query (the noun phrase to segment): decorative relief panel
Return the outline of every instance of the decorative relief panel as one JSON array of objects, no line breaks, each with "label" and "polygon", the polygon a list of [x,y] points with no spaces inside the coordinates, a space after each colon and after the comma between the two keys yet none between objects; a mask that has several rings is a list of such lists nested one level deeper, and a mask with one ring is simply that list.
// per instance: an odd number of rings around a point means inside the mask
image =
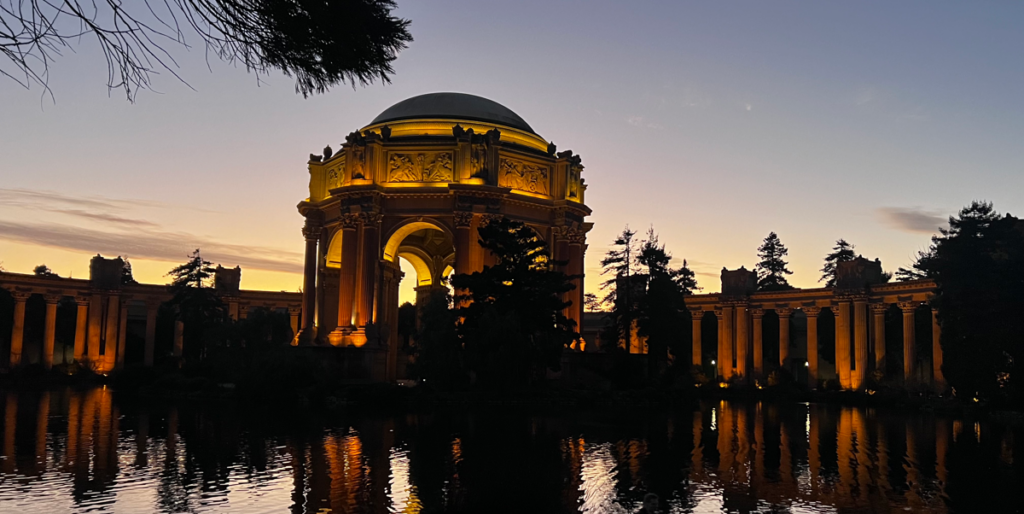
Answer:
[{"label": "decorative relief panel", "polygon": [[326,173],[326,186],[328,190],[336,188],[341,186],[345,179],[345,159],[341,159],[335,161],[334,165],[329,168]]},{"label": "decorative relief panel", "polygon": [[499,179],[498,183],[499,187],[505,187],[517,190],[546,195],[549,194],[550,167],[502,158],[501,161]]},{"label": "decorative relief panel", "polygon": [[449,182],[453,180],[453,152],[425,152],[423,153],[393,153],[389,156],[387,182]]},{"label": "decorative relief panel", "polygon": [[568,190],[568,198],[579,198],[579,194],[582,166],[574,165],[569,165]]}]

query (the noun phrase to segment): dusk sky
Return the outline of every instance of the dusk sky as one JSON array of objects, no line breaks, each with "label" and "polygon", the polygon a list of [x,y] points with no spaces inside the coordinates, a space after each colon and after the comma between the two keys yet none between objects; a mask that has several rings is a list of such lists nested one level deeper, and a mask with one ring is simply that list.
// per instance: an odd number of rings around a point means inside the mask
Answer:
[{"label": "dusk sky", "polygon": [[544,138],[582,155],[594,228],[588,237],[587,291],[597,290],[600,259],[626,223],[642,233],[652,224],[674,257],[688,259],[706,293],[718,291],[720,268],[754,267],[758,244],[772,230],[788,245],[792,285],[817,288],[823,259],[838,238],[844,238],[866,257],[880,258],[886,271],[909,265],[946,217],[976,198],[992,201],[998,211],[1021,215],[1024,203],[1024,2],[607,2],[399,1],[398,15],[412,20],[413,44],[398,58],[390,86],[344,87],[307,99],[295,93],[293,80],[277,73],[260,79],[239,67],[206,58],[203,48],[171,48],[187,86],[165,72],[131,104],[120,90],[107,91],[105,61],[88,37],[50,68],[53,100],[38,87],[28,90],[0,77],[0,261],[6,270],[26,273],[42,262],[63,276],[87,277],[91,255],[129,255],[138,281],[165,283],[165,273],[196,247],[217,264],[243,267],[243,289],[296,290],[301,286],[302,220],[294,206],[308,195],[307,155],[334,146],[398,100],[429,92],[458,91],[491,98],[518,113]]}]

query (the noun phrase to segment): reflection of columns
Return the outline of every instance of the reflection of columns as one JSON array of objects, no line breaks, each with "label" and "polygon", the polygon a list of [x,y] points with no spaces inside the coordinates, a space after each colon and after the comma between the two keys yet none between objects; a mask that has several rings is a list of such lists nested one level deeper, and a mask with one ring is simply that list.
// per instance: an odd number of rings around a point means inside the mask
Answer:
[{"label": "reflection of columns", "polygon": [[813,404],[808,404],[808,456],[808,464],[810,475],[810,484],[812,496],[818,491],[821,464],[820,447],[820,421],[818,416],[817,407]]},{"label": "reflection of columns", "polygon": [[946,492],[946,486],[948,482],[948,471],[946,463],[949,433],[947,421],[942,418],[935,418],[936,430],[936,444],[935,448],[936,458],[936,462],[935,467],[940,496],[945,496]]},{"label": "reflection of columns", "polygon": [[840,480],[838,491],[840,497],[847,498],[853,501],[852,492],[855,486],[852,466],[854,461],[852,423],[852,409],[844,406],[840,411],[838,419],[837,448],[837,461]]},{"label": "reflection of columns", "polygon": [[740,304],[735,307],[736,325],[736,362],[737,374],[745,379],[748,378],[747,362],[748,358],[748,350],[750,342],[748,313],[746,304]]},{"label": "reflection of columns", "polygon": [[904,380],[912,380],[915,370],[915,361],[916,357],[915,352],[916,337],[915,332],[915,321],[914,317],[917,304],[913,302],[900,302],[899,305],[902,311],[903,317],[903,348],[904,370]]},{"label": "reflection of columns", "polygon": [[305,239],[302,299],[302,308],[301,332],[297,331],[293,344],[297,343],[300,339],[304,341],[311,341],[314,335],[313,333],[314,313],[316,302],[318,242],[323,231],[318,219],[310,217],[306,219],[302,232]]},{"label": "reflection of columns", "polygon": [[692,366],[702,366],[702,342],[701,325],[703,317],[703,310],[691,310],[692,336]]},{"label": "reflection of columns", "polygon": [[54,357],[55,335],[57,308],[61,297],[60,295],[45,295],[46,306],[43,345],[42,360],[43,365],[46,370],[52,369]]},{"label": "reflection of columns", "polygon": [[48,429],[48,420],[50,408],[50,391],[44,391],[40,393],[36,415],[35,452],[34,464],[43,466],[36,472],[41,473],[46,471],[46,466],[47,462],[46,455],[46,437]]},{"label": "reflection of columns", "polygon": [[853,301],[854,313],[854,344],[855,364],[856,372],[851,374],[851,386],[855,389],[861,388],[867,376],[868,357],[867,346],[868,342],[867,323],[867,299],[863,297],[858,297]]},{"label": "reflection of columns", "polygon": [[787,369],[787,363],[789,355],[790,335],[790,321],[792,313],[792,308],[777,308],[776,312],[779,318],[779,364],[783,369]]},{"label": "reflection of columns", "polygon": [[100,347],[102,340],[102,327],[103,299],[101,293],[93,293],[90,298],[88,331],[87,350],[88,359],[90,367],[94,370],[100,364],[99,360],[100,356]]},{"label": "reflection of columns", "polygon": [[733,348],[734,340],[733,336],[734,316],[734,307],[731,305],[723,305],[723,329],[722,346],[719,353],[719,360],[721,364],[722,373],[723,377],[727,379],[732,377],[734,369],[733,356]]},{"label": "reflection of columns", "polygon": [[120,303],[120,297],[116,294],[109,294],[107,298],[107,303],[103,363],[103,373],[108,372],[114,368],[118,338],[118,318]]},{"label": "reflection of columns", "polygon": [[160,304],[159,300],[148,300],[147,305],[146,330],[145,335],[144,361],[143,362],[145,366],[149,367],[154,365],[155,353],[156,324]]},{"label": "reflection of columns", "polygon": [[809,385],[812,389],[817,387],[818,373],[818,317],[822,308],[816,307],[804,307],[803,310],[807,318],[807,333],[806,337],[807,343],[807,356],[808,378]]},{"label": "reflection of columns", "polygon": [[183,350],[183,341],[184,323],[177,319],[174,324],[173,345],[173,357],[177,359],[182,357]]},{"label": "reflection of columns", "polygon": [[15,302],[13,325],[11,339],[9,366],[14,367],[20,365],[22,359],[26,303],[31,294],[27,293],[17,292],[12,292]]},{"label": "reflection of columns", "polygon": [[941,345],[941,328],[937,316],[937,309],[932,308],[932,351],[933,373],[933,380],[936,385],[941,386],[945,386],[945,381],[942,369],[943,361],[943,351]]},{"label": "reflection of columns", "polygon": [[357,230],[357,216],[352,214],[344,214],[342,218],[342,235],[341,245],[342,257],[339,278],[339,293],[337,327],[329,334],[329,340],[332,345],[339,346],[343,344],[346,335],[353,323],[353,310],[357,268],[358,251]]},{"label": "reflection of columns", "polygon": [[850,301],[847,299],[841,299],[838,303],[838,312],[835,323],[835,357],[836,371],[839,378],[840,384],[843,389],[852,389],[851,376],[851,356],[850,333]]},{"label": "reflection of columns", "polygon": [[763,375],[764,370],[763,355],[763,340],[762,325],[764,310],[760,308],[753,308],[751,312],[753,328],[752,332],[753,336],[753,364],[754,374],[759,377]]},{"label": "reflection of columns", "polygon": [[128,298],[122,298],[118,335],[118,347],[116,357],[116,369],[121,369],[124,367],[125,359],[127,336]]},{"label": "reflection of columns", "polygon": [[83,362],[86,358],[86,345],[88,326],[88,314],[89,298],[84,296],[77,296],[75,299],[77,305],[76,324],[73,358],[78,362]]},{"label": "reflection of columns", "polygon": [[17,394],[12,392],[8,392],[5,399],[4,432],[3,454],[5,458],[1,468],[5,474],[13,474],[16,460],[16,448],[15,441],[17,422]]},{"label": "reflection of columns", "polygon": [[885,356],[886,352],[885,345],[885,314],[887,305],[883,303],[877,303],[871,305],[873,315],[872,322],[872,343],[875,355],[875,370],[885,373]]}]

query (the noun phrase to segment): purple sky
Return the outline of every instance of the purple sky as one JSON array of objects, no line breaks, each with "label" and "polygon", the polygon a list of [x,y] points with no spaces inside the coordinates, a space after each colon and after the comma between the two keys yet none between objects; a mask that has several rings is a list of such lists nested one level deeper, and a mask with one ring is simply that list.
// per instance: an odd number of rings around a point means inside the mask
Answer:
[{"label": "purple sky", "polygon": [[394,102],[430,91],[461,91],[491,98],[519,113],[540,135],[582,155],[595,227],[589,238],[587,290],[597,288],[599,259],[626,223],[643,233],[652,223],[674,256],[688,258],[706,292],[718,291],[718,270],[756,264],[756,248],[769,231],[776,231],[790,250],[791,284],[815,288],[823,258],[838,237],[852,242],[865,257],[879,257],[888,271],[907,264],[947,216],[974,199],[991,200],[999,211],[1020,214],[1024,205],[1024,30],[1024,2],[990,2],[522,2],[400,1],[399,15],[410,18],[415,42],[399,57],[391,86],[345,87],[306,100],[295,94],[292,80],[276,74],[261,80],[229,64],[205,60],[203,48],[172,50],[191,89],[164,73],[130,105],[119,91],[107,92],[104,60],[88,39],[53,65],[50,82],[56,101],[0,78],[0,260],[8,271],[25,272],[43,262],[62,275],[86,276],[90,255],[130,255],[140,281],[157,282],[196,245],[217,263],[243,266],[243,288],[298,290],[303,224],[294,206],[307,195],[306,155],[341,141]]}]

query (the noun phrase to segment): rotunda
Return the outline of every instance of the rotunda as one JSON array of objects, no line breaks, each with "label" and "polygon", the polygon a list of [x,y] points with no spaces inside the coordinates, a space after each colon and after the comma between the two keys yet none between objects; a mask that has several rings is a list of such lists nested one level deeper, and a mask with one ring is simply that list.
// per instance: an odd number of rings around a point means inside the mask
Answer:
[{"label": "rotunda", "polygon": [[565,261],[564,272],[575,277],[576,288],[567,294],[567,316],[579,324],[582,320],[585,237],[589,227],[581,159],[571,151],[557,152],[555,145],[544,140],[516,113],[493,100],[462,93],[431,93],[407,99],[387,108],[368,125],[349,134],[336,153],[328,146],[322,155],[309,156],[309,197],[297,205],[304,218],[305,250],[302,327],[294,343],[357,347],[383,356],[379,379],[400,379],[398,336],[398,286],[404,275],[399,266],[399,257],[408,260],[416,271],[415,279],[418,303],[426,299],[448,273],[473,273],[494,262],[494,257],[479,245],[477,229],[499,216],[525,222],[549,243],[555,261]]}]

